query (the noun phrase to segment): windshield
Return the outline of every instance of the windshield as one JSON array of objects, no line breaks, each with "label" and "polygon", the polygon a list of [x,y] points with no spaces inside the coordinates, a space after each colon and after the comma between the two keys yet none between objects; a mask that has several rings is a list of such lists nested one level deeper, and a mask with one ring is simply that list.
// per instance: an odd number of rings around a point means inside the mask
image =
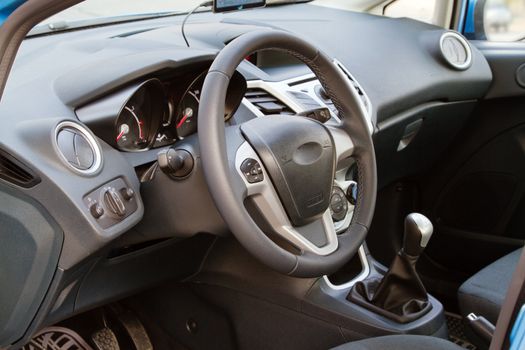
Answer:
[{"label": "windshield", "polygon": [[[78,4],[44,20],[31,31],[29,35],[53,31],[57,31],[79,27],[136,19],[186,13],[193,9],[204,1],[202,0],[86,0]],[[268,5],[287,3],[305,2],[310,0],[267,0]]]}]

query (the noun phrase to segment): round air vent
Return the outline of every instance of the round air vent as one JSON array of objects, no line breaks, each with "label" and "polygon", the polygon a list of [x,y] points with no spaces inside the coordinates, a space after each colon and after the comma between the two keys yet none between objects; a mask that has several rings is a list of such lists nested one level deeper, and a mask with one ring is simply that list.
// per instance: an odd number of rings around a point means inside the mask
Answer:
[{"label": "round air vent", "polygon": [[74,171],[83,175],[91,175],[96,173],[100,169],[102,162],[102,155],[100,147],[92,134],[84,127],[77,123],[67,121],[59,124],[56,129],[56,146],[61,159]]},{"label": "round air vent", "polygon": [[472,60],[472,53],[471,48],[466,39],[460,35],[454,32],[446,32],[441,36],[440,41],[440,49],[443,56],[448,64],[454,68],[460,70],[464,70],[470,67]]}]

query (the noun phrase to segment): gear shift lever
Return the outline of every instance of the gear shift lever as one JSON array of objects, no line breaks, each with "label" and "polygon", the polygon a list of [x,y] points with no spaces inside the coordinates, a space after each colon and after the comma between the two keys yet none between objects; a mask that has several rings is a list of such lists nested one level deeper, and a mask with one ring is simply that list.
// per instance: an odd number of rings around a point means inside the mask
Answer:
[{"label": "gear shift lever", "polygon": [[419,257],[428,244],[433,233],[433,226],[429,219],[423,215],[418,213],[412,213],[406,217],[404,225],[404,232],[403,251],[408,255],[416,257]]},{"label": "gear shift lever", "polygon": [[347,298],[377,313],[403,323],[409,322],[419,318],[431,309],[427,293],[415,269],[415,265],[419,257],[427,245],[433,232],[433,227],[429,219],[422,214],[412,213],[406,217],[403,246],[396,256],[385,276],[373,276],[355,284]]}]

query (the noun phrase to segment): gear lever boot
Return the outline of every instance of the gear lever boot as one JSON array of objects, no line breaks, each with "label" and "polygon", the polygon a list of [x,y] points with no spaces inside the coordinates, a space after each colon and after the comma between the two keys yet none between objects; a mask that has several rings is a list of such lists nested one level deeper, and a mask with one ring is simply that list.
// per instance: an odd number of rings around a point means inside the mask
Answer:
[{"label": "gear lever boot", "polygon": [[431,308],[427,293],[415,269],[416,262],[428,243],[433,232],[433,225],[423,214],[413,213],[406,217],[405,222],[404,240],[402,249],[398,252],[385,276],[373,276],[355,284],[348,296],[347,299],[363,306],[379,314],[401,323],[406,323],[417,319],[427,313]]}]

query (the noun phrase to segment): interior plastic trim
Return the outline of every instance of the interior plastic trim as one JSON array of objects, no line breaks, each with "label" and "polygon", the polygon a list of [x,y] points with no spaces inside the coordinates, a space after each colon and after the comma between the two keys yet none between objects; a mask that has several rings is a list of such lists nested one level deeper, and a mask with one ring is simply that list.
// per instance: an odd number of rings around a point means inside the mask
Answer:
[{"label": "interior plastic trim", "polygon": [[370,267],[365,250],[363,245],[361,245],[358,251],[359,258],[362,265],[362,269],[361,273],[354,278],[347,282],[343,284],[333,284],[329,279],[327,275],[324,275],[322,278],[328,287],[334,290],[340,290],[347,289],[351,287],[356,283],[365,279],[369,276],[371,271]]}]

